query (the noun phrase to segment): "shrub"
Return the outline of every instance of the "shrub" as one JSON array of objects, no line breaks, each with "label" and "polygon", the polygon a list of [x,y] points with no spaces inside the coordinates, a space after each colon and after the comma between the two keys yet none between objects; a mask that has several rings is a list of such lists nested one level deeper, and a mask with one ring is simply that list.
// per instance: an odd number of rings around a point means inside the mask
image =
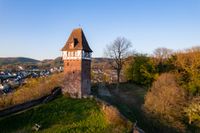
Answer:
[{"label": "shrub", "polygon": [[186,115],[187,115],[189,124],[193,124],[191,123],[195,121],[200,122],[200,97],[199,96],[194,98],[193,98],[189,104],[189,106],[185,109]]},{"label": "shrub", "polygon": [[186,102],[186,95],[184,91],[184,89],[180,88],[176,82],[176,78],[174,74],[166,73],[164,74],[163,74],[155,81],[150,89],[147,93],[145,97],[145,101],[144,106],[145,112],[151,116],[158,118],[161,122],[164,122],[169,124],[169,126],[171,126],[183,131],[185,127],[182,121],[183,120],[184,112],[183,110],[185,106]]}]

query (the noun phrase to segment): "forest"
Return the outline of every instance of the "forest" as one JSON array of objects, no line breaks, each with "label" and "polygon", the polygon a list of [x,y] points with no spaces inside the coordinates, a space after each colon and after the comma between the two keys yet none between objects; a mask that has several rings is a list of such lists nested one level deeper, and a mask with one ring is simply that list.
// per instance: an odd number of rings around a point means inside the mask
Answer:
[{"label": "forest", "polygon": [[174,51],[170,49],[166,48],[159,48],[155,49],[152,55],[143,54],[139,53],[135,53],[127,58],[124,64],[123,71],[126,78],[128,82],[136,84],[147,88],[147,92],[144,98],[144,103],[142,109],[146,114],[149,118],[158,120],[168,126],[175,128],[179,132],[183,132],[190,131],[195,132],[199,131],[200,123],[200,47],[194,47],[187,49],[178,51]]}]

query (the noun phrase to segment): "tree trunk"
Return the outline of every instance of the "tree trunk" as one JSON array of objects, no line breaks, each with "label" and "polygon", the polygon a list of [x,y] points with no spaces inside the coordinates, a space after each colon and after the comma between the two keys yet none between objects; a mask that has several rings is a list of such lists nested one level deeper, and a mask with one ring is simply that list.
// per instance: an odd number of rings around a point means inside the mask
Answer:
[{"label": "tree trunk", "polygon": [[117,92],[119,90],[120,78],[120,70],[117,70],[117,88],[116,86]]}]

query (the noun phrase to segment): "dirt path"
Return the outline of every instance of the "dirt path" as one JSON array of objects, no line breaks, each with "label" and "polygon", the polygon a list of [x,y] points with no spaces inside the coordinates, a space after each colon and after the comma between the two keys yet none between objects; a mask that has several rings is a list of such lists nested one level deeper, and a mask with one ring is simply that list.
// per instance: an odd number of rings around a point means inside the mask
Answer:
[{"label": "dirt path", "polygon": [[105,85],[104,83],[100,83],[98,86],[98,94],[101,96],[105,96],[110,97],[111,95],[110,91],[108,89]]},{"label": "dirt path", "polygon": [[144,101],[144,96],[146,92],[146,90],[144,88],[136,86],[136,85],[129,84],[123,85],[123,83],[118,91],[115,90],[117,89],[109,88],[110,93],[118,99],[123,103],[128,105],[130,106],[134,106],[138,108],[140,108],[142,105]]}]

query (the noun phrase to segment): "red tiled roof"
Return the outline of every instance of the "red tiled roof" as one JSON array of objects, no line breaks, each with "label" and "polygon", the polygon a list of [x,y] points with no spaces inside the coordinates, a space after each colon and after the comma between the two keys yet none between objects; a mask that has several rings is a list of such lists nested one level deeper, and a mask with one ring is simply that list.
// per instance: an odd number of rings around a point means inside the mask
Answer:
[{"label": "red tiled roof", "polygon": [[[78,29],[74,29],[70,35],[65,45],[62,49],[62,51],[73,50],[83,50],[88,52],[92,52],[91,48],[90,48],[88,43],[86,39],[82,29],[80,28],[76,28]],[[71,49],[69,45],[72,43],[74,43],[74,47],[72,48]]]}]

